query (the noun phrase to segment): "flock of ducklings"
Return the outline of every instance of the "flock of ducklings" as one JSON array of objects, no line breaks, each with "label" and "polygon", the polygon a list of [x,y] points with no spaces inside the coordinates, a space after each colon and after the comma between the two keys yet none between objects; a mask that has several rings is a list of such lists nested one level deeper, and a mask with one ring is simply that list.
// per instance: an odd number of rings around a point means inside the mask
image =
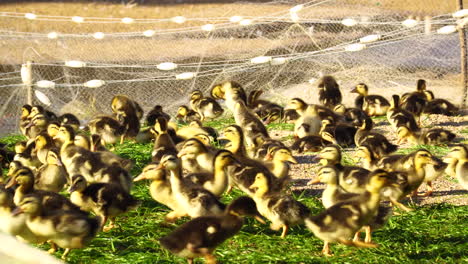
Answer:
[{"label": "flock of ducklings", "polygon": [[[106,231],[114,227],[116,217],[137,207],[139,203],[130,193],[134,181],[150,180],[149,192],[152,198],[170,209],[165,218],[169,223],[186,215],[192,219],[159,240],[162,247],[190,262],[197,257],[204,257],[207,263],[216,263],[213,252],[218,245],[241,230],[244,216],[251,216],[263,223],[265,218],[271,222],[270,229],[281,230],[281,237],[285,238],[291,226],[305,224],[315,236],[324,241],[323,255],[331,255],[329,244],[336,242],[352,246],[371,248],[378,246],[372,242],[371,232],[384,224],[391,211],[380,203],[385,200],[405,211],[412,210],[399,201],[408,195],[417,195],[418,186],[427,181],[429,188],[425,195],[431,195],[432,189],[431,182],[444,173],[457,178],[464,188],[468,189],[468,146],[455,143],[443,161],[432,155],[428,150],[420,149],[406,155],[391,154],[399,148],[373,129],[372,116],[385,115],[398,136],[398,142],[408,141],[415,144],[448,144],[456,137],[452,132],[442,129],[421,130],[419,118],[424,113],[455,115],[459,110],[448,101],[434,98],[423,79],[417,82],[417,91],[399,96],[394,94],[390,102],[380,95],[369,95],[366,84],[358,84],[352,92],[359,94],[352,109],[341,104],[342,97],[337,81],[331,76],[324,76],[318,85],[319,105],[308,104],[299,98],[290,99],[286,107],[258,98],[263,93],[259,90],[252,91],[248,96],[240,84],[229,81],[213,86],[207,98],[198,89],[190,94],[190,106],[180,106],[174,119],[158,104],[146,116],[147,129],[140,129],[140,121],[144,114],[138,103],[123,95],[114,96],[111,103],[113,115],[101,115],[90,120],[86,127],[90,133],[79,131],[80,121],[72,114],[56,115],[40,106],[24,105],[19,123],[21,133],[29,139],[14,145],[15,153],[0,148],[1,165],[9,169],[5,183],[0,185],[0,229],[29,243],[50,242],[50,252],[54,252],[60,247],[66,249],[61,257],[65,259],[71,249],[84,247],[101,231]],[[308,207],[293,198],[290,192],[290,164],[298,163],[292,152],[314,151],[321,165],[316,176],[310,183],[321,182],[327,184],[321,197],[325,210],[317,215],[312,215]],[[105,148],[126,139],[153,142],[152,162],[144,167],[141,174],[134,178],[127,172],[134,166],[133,161],[122,158]],[[276,120],[294,123],[294,143],[290,146],[270,137],[265,125]],[[203,126],[203,121],[220,117],[225,112],[218,100],[224,100],[226,108],[233,113],[235,123],[224,128],[220,135],[212,128]],[[356,147],[355,155],[362,160],[361,167],[341,165],[341,147]],[[218,200],[233,188],[239,189],[246,194],[226,206]],[[221,150],[212,146],[213,141],[226,142]],[[59,193],[68,186],[69,199]],[[361,229],[367,233],[363,241],[360,237]],[[179,127],[173,120],[189,125]]]}]

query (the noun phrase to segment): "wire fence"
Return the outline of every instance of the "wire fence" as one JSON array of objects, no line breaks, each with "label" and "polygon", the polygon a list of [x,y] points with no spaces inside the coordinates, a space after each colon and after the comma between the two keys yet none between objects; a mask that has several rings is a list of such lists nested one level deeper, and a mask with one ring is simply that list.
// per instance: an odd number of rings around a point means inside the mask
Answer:
[{"label": "wire fence", "polygon": [[[22,64],[31,60],[33,103],[45,104],[53,111],[60,113],[73,112],[84,122],[98,113],[109,113],[111,98],[116,94],[125,94],[139,102],[146,111],[159,103],[171,112],[179,105],[187,103],[189,90],[197,89],[206,91],[215,83],[227,80],[234,80],[244,85],[247,90],[260,88],[268,91],[268,95],[281,103],[292,97],[301,97],[312,103],[317,101],[314,81],[324,74],[332,74],[338,79],[345,92],[359,82],[366,82],[373,93],[388,95],[414,89],[417,79],[425,78],[438,96],[460,102],[456,92],[461,90],[460,75],[459,40],[455,30],[464,19],[453,17],[452,13],[437,13],[437,1],[433,2],[435,12],[429,16],[419,17],[375,7],[364,6],[336,0],[318,0],[306,2],[295,2],[244,3],[237,8],[255,9],[254,15],[236,15],[236,9],[228,10],[221,15],[218,10],[207,10],[197,16],[176,16],[155,19],[58,16],[28,13],[0,12],[0,134],[16,133],[20,107],[27,102],[28,90],[23,84],[20,72]],[[353,100],[347,95],[344,103],[352,106]]]}]

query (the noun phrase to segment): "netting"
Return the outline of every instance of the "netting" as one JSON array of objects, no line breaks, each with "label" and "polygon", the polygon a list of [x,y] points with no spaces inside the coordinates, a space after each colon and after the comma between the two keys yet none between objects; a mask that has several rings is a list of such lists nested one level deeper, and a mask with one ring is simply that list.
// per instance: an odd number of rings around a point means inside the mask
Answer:
[{"label": "netting", "polygon": [[[198,89],[206,92],[212,84],[227,80],[234,80],[244,85],[247,91],[260,88],[268,91],[267,95],[283,104],[287,98],[300,97],[311,103],[317,102],[314,81],[324,74],[332,74],[337,78],[345,94],[358,82],[368,83],[371,93],[389,95],[414,90],[417,78],[425,78],[436,96],[460,102],[460,52],[457,28],[466,24],[466,18],[456,16],[438,7],[441,1],[423,1],[430,12],[404,12],[377,6],[353,4],[353,1],[317,0],[313,1],[280,1],[257,3],[242,3],[197,7],[189,10],[175,6],[159,10],[159,18],[151,18],[155,6],[138,6],[132,17],[109,18],[104,16],[106,9],[100,10],[102,17],[92,17],[96,10],[83,17],[10,12],[0,12],[0,135],[16,132],[20,106],[27,102],[28,93],[32,94],[33,103],[44,104],[57,113],[73,112],[85,122],[97,113],[109,113],[112,95],[125,94],[139,102],[146,112],[156,104],[161,104],[172,113],[175,107],[187,103],[189,90]],[[21,66],[31,60],[32,84],[30,91],[22,82]],[[345,96],[344,103],[351,106],[354,96]]]}]

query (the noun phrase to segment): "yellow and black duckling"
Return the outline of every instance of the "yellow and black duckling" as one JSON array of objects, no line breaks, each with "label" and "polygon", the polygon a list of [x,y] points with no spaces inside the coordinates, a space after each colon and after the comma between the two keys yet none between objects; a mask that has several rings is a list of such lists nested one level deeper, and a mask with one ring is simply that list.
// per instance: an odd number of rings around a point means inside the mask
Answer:
[{"label": "yellow and black duckling", "polygon": [[222,115],[224,111],[217,101],[210,97],[204,97],[202,92],[200,90],[196,90],[191,93],[190,98],[190,107],[200,115],[200,121],[204,121],[207,118],[214,119]]},{"label": "yellow and black duckling", "polygon": [[400,107],[414,115],[414,117],[418,119],[418,124],[420,124],[420,117],[428,101],[424,92],[426,89],[426,84],[425,80],[419,79],[417,82],[417,90],[416,92],[408,93],[402,95],[401,100]]},{"label": "yellow and black duckling", "polygon": [[299,98],[292,98],[288,103],[285,109],[291,109],[296,111],[300,116],[295,122],[294,133],[294,138],[301,138],[307,136],[314,135],[318,135],[321,127],[321,118],[318,114],[315,106],[309,105]]},{"label": "yellow and black duckling", "polygon": [[343,202],[338,203],[328,208],[318,215],[309,217],[305,221],[306,226],[319,238],[324,241],[324,245],[322,252],[326,257],[331,255],[329,244],[337,242],[347,245],[368,248],[374,248],[378,245],[369,242],[365,242],[350,239],[364,226],[368,225],[375,220],[378,213],[380,198],[380,193],[383,188],[391,183],[388,173],[383,170],[376,170],[370,174],[369,181],[366,185],[366,191],[356,197]]},{"label": "yellow and black duckling", "polygon": [[363,124],[356,132],[354,139],[356,146],[360,146],[366,144],[371,150],[374,156],[380,159],[381,158],[394,152],[397,150],[398,146],[389,142],[389,141],[385,136],[381,134],[376,132],[372,132],[371,130],[373,126],[372,120],[367,119]]},{"label": "yellow and black duckling", "polygon": [[193,183],[201,186],[212,193],[219,198],[227,189],[229,184],[229,179],[226,170],[227,166],[231,165],[237,162],[237,160],[231,152],[226,150],[220,150],[214,155],[213,162],[213,173],[195,173],[186,175],[184,178],[186,178]]},{"label": "yellow and black duckling", "polygon": [[244,136],[243,132],[240,126],[236,125],[231,125],[224,128],[221,137],[218,138],[221,140],[226,140],[230,141],[226,144],[225,143],[224,149],[228,150],[238,157],[247,158],[248,156],[246,148],[244,144],[245,143]]},{"label": "yellow and black duckling", "polygon": [[35,188],[37,189],[54,192],[60,192],[63,188],[66,183],[69,182],[67,173],[60,159],[58,150],[49,150],[46,155],[46,163],[38,169],[37,173],[35,177]]},{"label": "yellow and black duckling", "polygon": [[419,131],[419,127],[415,119],[413,114],[403,109],[399,106],[399,102],[400,98],[398,95],[392,95],[392,99],[390,108],[387,111],[387,119],[392,126],[395,130],[396,131],[399,127],[404,126],[408,127],[411,131]]},{"label": "yellow and black duckling", "polygon": [[4,185],[0,183],[0,231],[7,234],[20,238],[20,239],[29,243],[41,243],[46,241],[41,239],[32,233],[30,229],[26,226],[26,218],[23,214],[17,215],[12,215],[12,213],[16,207],[13,201],[14,192],[10,189],[6,189]]},{"label": "yellow and black duckling", "polygon": [[58,193],[47,191],[42,190],[38,190],[34,188],[34,175],[30,169],[23,167],[15,171],[11,177],[5,188],[10,188],[14,186],[18,185],[15,191],[13,200],[16,205],[19,205],[22,200],[29,194],[33,194],[40,198],[44,206],[48,210],[79,210],[79,208],[72,203],[66,198]]},{"label": "yellow and black duckling", "polygon": [[424,181],[427,185],[427,190],[424,194],[424,196],[428,196],[432,195],[433,191],[433,189],[432,182],[444,174],[448,164],[444,162],[440,159],[434,156],[432,156],[432,158],[434,162],[434,164],[427,164],[424,169],[425,169],[425,176]]},{"label": "yellow and black duckling", "polygon": [[50,111],[39,105],[33,105],[30,111],[29,117],[32,118],[39,114],[40,114],[44,115],[47,121],[56,121],[57,119],[57,118],[56,114],[51,111]]},{"label": "yellow and black duckling", "polygon": [[350,93],[358,93],[359,95],[355,100],[355,107],[362,110],[369,116],[377,116],[386,115],[387,110],[391,106],[387,99],[382,96],[378,95],[368,95],[368,86],[363,83],[359,83]]},{"label": "yellow and black duckling", "polygon": [[79,147],[74,144],[75,133],[72,127],[66,125],[60,127],[59,132],[56,137],[56,139],[63,143],[60,152],[60,158],[69,175],[81,174],[90,182],[101,182],[119,184],[124,189],[129,192],[132,186],[132,182],[130,174],[124,169],[120,165],[117,161],[109,164],[105,163],[99,152],[92,152],[83,148]]},{"label": "yellow and black duckling", "polygon": [[274,150],[278,148],[287,148],[287,146],[280,140],[269,138],[264,138],[263,136],[259,135],[255,140],[256,145],[255,146],[256,151],[253,156],[254,159],[261,160],[266,160],[268,155],[268,154],[272,154],[272,150]]},{"label": "yellow and black duckling", "polygon": [[29,116],[31,112],[32,106],[28,104],[26,104],[22,106],[20,118],[19,123],[19,128],[21,133],[26,136],[26,127],[30,122],[31,118],[30,120]]},{"label": "yellow and black duckling", "polygon": [[200,120],[202,118],[201,117],[196,111],[192,110],[188,107],[186,105],[182,105],[178,108],[175,119],[179,122],[182,123],[188,123],[196,120]]},{"label": "yellow and black duckling", "polygon": [[464,189],[468,190],[468,146],[463,144],[459,144],[451,148],[449,152],[443,160],[449,164],[446,171],[448,175],[452,176],[457,178],[460,184]]},{"label": "yellow and black duckling", "polygon": [[25,126],[25,134],[28,139],[34,139],[40,134],[47,131],[47,129],[49,122],[43,114],[37,114],[33,117],[32,117],[29,124]]},{"label": "yellow and black duckling", "polygon": [[270,229],[275,230],[283,229],[282,230],[281,238],[285,237],[290,227],[295,225],[304,223],[304,219],[310,217],[310,210],[308,207],[294,199],[291,195],[284,194],[273,191],[274,187],[269,177],[266,176],[262,173],[258,173],[255,177],[254,181],[249,188],[254,190],[253,198],[261,215],[271,221]]},{"label": "yellow and black duckling", "polygon": [[262,90],[254,90],[250,92],[248,100],[248,105],[261,120],[266,124],[282,119],[283,115],[283,107],[275,103],[265,100],[259,99],[259,98],[263,92]]},{"label": "yellow and black duckling", "polygon": [[121,144],[122,143],[125,135],[126,129],[119,121],[110,116],[98,116],[89,121],[88,125],[91,134],[96,134],[100,135],[105,145],[106,144],[115,144],[120,140]]},{"label": "yellow and black duckling", "polygon": [[193,128],[198,128],[204,131],[204,133],[198,133],[193,135],[196,137],[202,135],[206,135],[213,139],[210,141],[217,141],[218,135],[218,133],[216,129],[212,127],[207,126],[203,126],[202,122],[199,120],[194,120],[189,123],[189,126]]},{"label": "yellow and black duckling", "polygon": [[338,182],[343,189],[348,192],[353,193],[362,193],[365,189],[365,184],[367,183],[369,174],[369,170],[360,167],[354,166],[343,166],[341,163],[342,156],[341,151],[339,146],[335,145],[329,145],[322,149],[317,156],[323,166],[332,166],[336,168],[339,172],[339,178]]},{"label": "yellow and black duckling", "polygon": [[221,215],[215,216],[205,216],[196,218],[180,226],[175,230],[169,234],[159,239],[161,245],[172,253],[180,257],[187,258],[188,263],[193,263],[193,259],[199,257],[204,257],[207,264],[212,264],[216,263],[216,259],[213,253],[217,246],[226,240],[239,232],[243,224],[243,217],[248,216],[255,217],[258,221],[263,222],[257,210],[255,202],[249,197],[242,196],[236,199],[229,204]]},{"label": "yellow and black duckling", "polygon": [[289,181],[289,176],[290,164],[296,164],[298,163],[292,154],[288,147],[272,147],[266,157],[266,161],[264,163],[265,167],[272,172],[272,174],[280,180],[285,187]]},{"label": "yellow and black duckling", "polygon": [[445,129],[439,128],[435,128],[427,130],[420,132],[411,131],[408,127],[404,126],[400,126],[397,130],[397,134],[398,138],[397,144],[407,141],[413,144],[437,145],[450,143],[456,136],[455,134]]},{"label": "yellow and black duckling", "polygon": [[232,111],[234,108],[234,102],[239,100],[243,102],[247,105],[248,101],[247,100],[247,96],[245,91],[241,84],[233,81],[228,81],[215,85],[211,88],[210,93],[211,97],[215,99],[224,99],[228,108]]},{"label": "yellow and black duckling", "polygon": [[128,96],[124,95],[115,95],[112,99],[111,104],[111,108],[114,114],[115,113],[117,116],[125,113],[126,115],[135,114],[136,117],[139,121],[143,116],[144,112],[140,105],[134,100],[130,99]]},{"label": "yellow and black duckling", "polygon": [[35,141],[31,140],[27,141],[29,142],[17,142],[15,145],[15,149],[16,155],[15,153],[14,159],[15,161],[19,161],[22,165],[32,169],[35,170],[40,167],[42,163],[38,158],[36,154],[35,147]]},{"label": "yellow and black duckling", "polygon": [[295,122],[300,116],[297,112],[296,110],[292,109],[283,109],[283,116],[282,121],[285,123],[295,123]]},{"label": "yellow and black duckling", "polygon": [[57,120],[61,127],[63,125],[68,125],[72,126],[75,131],[79,131],[78,130],[80,126],[80,122],[78,118],[73,114],[69,113],[62,114],[64,115],[59,116]]},{"label": "yellow and black duckling", "polygon": [[184,214],[193,218],[201,216],[218,215],[224,211],[225,205],[220,202],[215,195],[198,185],[192,184],[188,184],[188,182],[183,179],[181,162],[175,155],[164,155],[158,167],[163,168],[170,174],[169,179],[174,197],[179,204]]},{"label": "yellow and black duckling", "polygon": [[416,196],[418,187],[423,183],[425,176],[426,172],[425,168],[427,164],[432,164],[436,166],[439,164],[433,159],[432,154],[428,151],[424,149],[420,149],[410,153],[406,155],[393,155],[382,158],[378,163],[378,167],[391,171],[402,171],[407,173],[407,178],[408,186],[405,186],[403,191],[404,195],[408,194],[411,192]]},{"label": "yellow and black duckling", "polygon": [[51,137],[53,138],[57,134],[60,127],[60,124],[58,122],[54,121],[52,122],[50,122],[47,127],[47,134]]},{"label": "yellow and black duckling", "polygon": [[304,136],[306,137],[296,139],[294,143],[290,146],[290,149],[299,153],[310,152],[316,152],[321,151],[323,147],[331,143],[325,140],[320,136]]},{"label": "yellow and black duckling", "polygon": [[88,244],[96,235],[100,228],[98,218],[91,218],[81,212],[70,210],[49,210],[42,204],[41,199],[35,195],[31,195],[24,198],[18,206],[12,213],[15,215],[23,213],[26,215],[26,224],[31,231],[36,235],[52,242],[52,248],[48,251],[53,254],[58,246],[65,249],[61,259],[66,259],[71,249],[82,248]]},{"label": "yellow and black duckling", "polygon": [[459,108],[447,100],[439,98],[436,99],[434,95],[431,91],[426,90],[425,92],[424,90],[425,97],[426,95],[427,102],[423,110],[424,115],[425,114],[439,114],[443,115],[452,116],[457,115],[459,112]]},{"label": "yellow and black duckling", "polygon": [[182,147],[177,156],[181,158],[184,169],[191,173],[208,172],[213,172],[213,161],[216,150],[207,146],[198,139],[192,138],[187,140],[183,143]]},{"label": "yellow and black duckling", "polygon": [[354,157],[355,157],[361,162],[361,166],[366,169],[371,171],[375,169],[377,169],[377,164],[379,160],[374,154],[372,147],[371,147],[367,144],[362,144],[362,145],[358,147],[354,153]]},{"label": "yellow and black duckling", "polygon": [[52,137],[51,138],[48,134],[44,132],[35,137],[35,150],[37,157],[42,164],[45,164],[46,162],[47,153],[51,150],[57,150],[57,149],[56,145]]},{"label": "yellow and black duckling", "polygon": [[340,91],[339,86],[334,77],[330,76],[323,76],[319,81],[318,85],[319,93],[319,102],[323,105],[328,108],[333,109],[336,105],[341,104],[342,100],[342,96]]},{"label": "yellow and black duckling", "polygon": [[354,138],[357,131],[357,128],[351,125],[344,123],[337,123],[330,119],[323,119],[322,122],[322,126],[320,132],[320,136],[326,141],[345,147],[349,147],[354,145]]},{"label": "yellow and black duckling", "polygon": [[171,118],[168,114],[163,111],[163,107],[160,105],[156,105],[150,110],[146,116],[146,125],[150,126],[154,126],[155,123],[157,118],[161,117],[165,119],[166,119],[167,122],[169,122]]},{"label": "yellow and black duckling", "polygon": [[169,154],[177,154],[176,148],[171,136],[168,133],[168,125],[166,119],[162,117],[158,117],[155,121],[154,127],[153,131],[156,138],[153,148],[152,154],[151,154],[153,162],[159,162],[164,155]]},{"label": "yellow and black duckling", "polygon": [[[115,218],[120,215],[135,209],[139,206],[140,202],[123,189],[118,185],[110,183],[92,183],[88,184],[85,178],[80,175],[73,175],[71,178],[71,182],[69,190],[71,202],[80,207],[80,210],[92,212],[101,218],[101,223],[100,225],[104,231],[108,231],[114,227]],[[108,225],[105,226],[107,220],[110,220]]]}]

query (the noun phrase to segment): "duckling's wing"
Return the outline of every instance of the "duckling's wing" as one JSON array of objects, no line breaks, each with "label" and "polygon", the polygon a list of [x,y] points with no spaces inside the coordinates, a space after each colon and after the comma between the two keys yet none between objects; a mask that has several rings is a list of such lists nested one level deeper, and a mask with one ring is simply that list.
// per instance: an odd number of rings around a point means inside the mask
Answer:
[{"label": "duckling's wing", "polygon": [[288,222],[296,223],[301,221],[310,215],[310,209],[306,206],[300,202],[296,200],[291,196],[287,195],[279,196],[273,197],[269,200],[268,207],[273,209],[271,210],[279,215],[281,215],[284,220]]}]

